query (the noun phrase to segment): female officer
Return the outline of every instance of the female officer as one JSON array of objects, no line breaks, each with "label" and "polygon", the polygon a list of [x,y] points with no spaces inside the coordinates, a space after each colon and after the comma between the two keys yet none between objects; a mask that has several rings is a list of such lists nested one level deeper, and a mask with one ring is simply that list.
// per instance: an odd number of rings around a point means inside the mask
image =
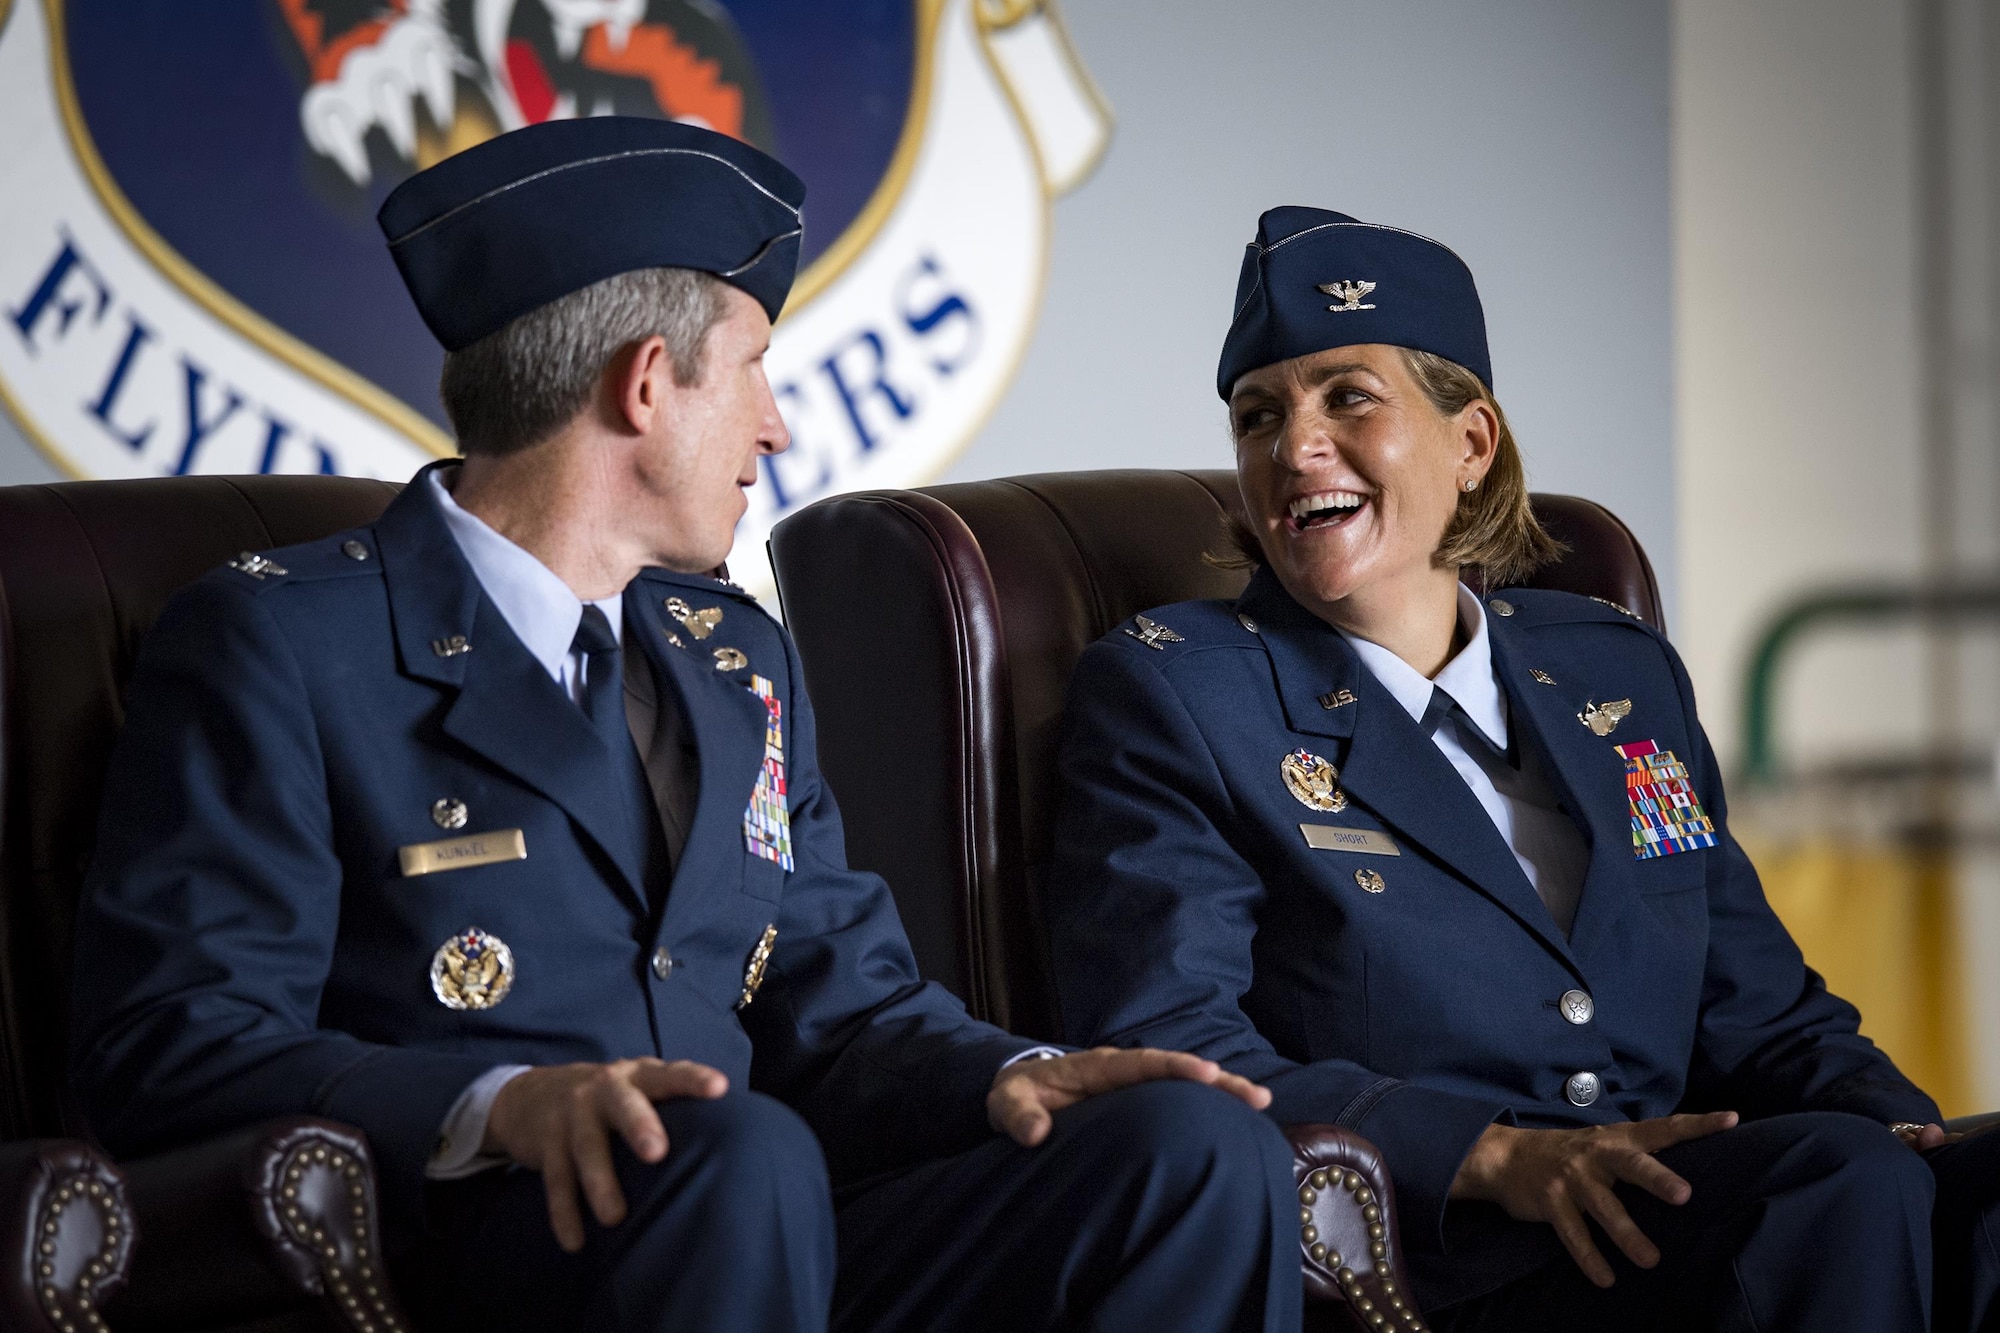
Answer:
[{"label": "female officer", "polygon": [[[1278,1119],[1342,1123],[1379,1146],[1393,1175],[1417,1297],[1442,1328],[1512,1330],[1594,1315],[1600,1328],[1918,1331],[1931,1326],[1935,1216],[1938,1327],[1979,1327],[1995,1286],[1990,1245],[1971,1246],[2000,1172],[2000,1136],[1947,1137],[1934,1104],[1857,1031],[1858,1015],[1806,967],[1726,826],[1723,790],[1684,669],[1666,638],[1618,606],[1569,594],[1507,587],[1557,550],[1530,513],[1521,458],[1494,395],[1481,307],[1467,266],[1436,241],[1332,212],[1291,206],[1266,213],[1246,254],[1216,387],[1228,406],[1256,571],[1241,599],[1156,608],[1088,649],[1074,676],[1061,755],[1062,811],[1048,903],[1062,1005],[1071,1040],[1193,1050],[1273,1089]],[[1497,591],[1478,596],[1459,580],[1467,570]]]}]

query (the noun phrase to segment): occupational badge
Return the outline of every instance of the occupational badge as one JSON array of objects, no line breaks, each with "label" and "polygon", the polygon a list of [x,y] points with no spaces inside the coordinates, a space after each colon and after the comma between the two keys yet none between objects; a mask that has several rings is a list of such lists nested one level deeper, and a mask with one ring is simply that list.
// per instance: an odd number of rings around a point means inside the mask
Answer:
[{"label": "occupational badge", "polygon": [[1386,888],[1386,880],[1379,872],[1371,868],[1363,868],[1355,871],[1354,878],[1356,883],[1363,891],[1376,894],[1384,892]]},{"label": "occupational badge", "polygon": [[754,1000],[763,983],[777,933],[775,923],[767,925],[758,943],[753,949],[747,965],[742,992],[736,1007],[740,1010],[749,1006]]},{"label": "occupational badge", "polygon": [[746,848],[751,854],[779,865],[788,872],[795,868],[789,832],[788,794],[782,724],[782,701],[777,698],[771,680],[753,674],[750,690],[762,701],[767,711],[764,760],[743,819]]},{"label": "occupational badge", "polygon": [[1281,775],[1288,789],[1294,797],[1309,808],[1322,812],[1336,813],[1346,808],[1347,796],[1337,787],[1338,771],[1327,760],[1304,749],[1297,749],[1287,754],[1281,762]]},{"label": "occupational badge", "polygon": [[1626,778],[1635,859],[1646,859],[1717,846],[1715,826],[1698,801],[1684,766],[1670,750],[1660,750],[1654,741],[1648,740],[1613,747],[1626,763]]},{"label": "occupational badge", "polygon": [[666,598],[664,605],[668,613],[675,619],[697,640],[706,640],[724,616],[720,607],[707,607],[696,610],[678,596]]},{"label": "occupational badge", "polygon": [[510,991],[515,977],[515,964],[510,948],[499,938],[474,927],[451,937],[435,952],[430,971],[432,989],[440,1003],[453,1010],[486,1010],[500,1003]]},{"label": "occupational badge", "polygon": [[747,655],[737,648],[724,646],[716,648],[712,652],[716,671],[728,672],[740,670],[748,665]]},{"label": "occupational badge", "polygon": [[1589,701],[1584,711],[1577,714],[1578,719],[1596,736],[1607,737],[1622,720],[1632,712],[1632,701],[1628,698],[1608,702],[1601,705]]},{"label": "occupational badge", "polygon": [[430,808],[430,814],[433,821],[438,827],[450,831],[458,830],[465,827],[469,818],[469,809],[464,801],[452,797],[444,797],[434,802]]}]

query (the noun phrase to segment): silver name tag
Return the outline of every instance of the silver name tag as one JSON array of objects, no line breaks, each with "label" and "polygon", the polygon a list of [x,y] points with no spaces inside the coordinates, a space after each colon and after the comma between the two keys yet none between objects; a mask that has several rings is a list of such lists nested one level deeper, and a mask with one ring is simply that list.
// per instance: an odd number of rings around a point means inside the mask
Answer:
[{"label": "silver name tag", "polygon": [[1400,856],[1400,850],[1387,834],[1377,830],[1313,824],[1300,824],[1300,829],[1308,845],[1314,849],[1344,851],[1379,855]]},{"label": "silver name tag", "polygon": [[404,877],[419,876],[443,871],[526,859],[523,830],[515,828],[402,847],[398,849],[400,866]]}]

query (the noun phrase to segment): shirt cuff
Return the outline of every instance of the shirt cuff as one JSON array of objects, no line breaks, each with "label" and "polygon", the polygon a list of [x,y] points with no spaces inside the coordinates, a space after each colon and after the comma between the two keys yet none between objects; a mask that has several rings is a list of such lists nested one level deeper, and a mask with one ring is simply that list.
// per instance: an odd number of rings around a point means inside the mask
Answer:
[{"label": "shirt cuff", "polygon": [[449,1110],[441,1127],[438,1143],[425,1169],[425,1177],[432,1180],[458,1180],[507,1163],[506,1156],[481,1152],[491,1108],[501,1089],[509,1082],[532,1067],[525,1065],[500,1065],[491,1068],[468,1086]]},{"label": "shirt cuff", "polygon": [[1039,1045],[1020,1052],[1005,1060],[999,1068],[1003,1070],[1023,1061],[1034,1059],[1052,1059],[1059,1058],[1069,1053],[1066,1049],[1045,1045]]}]

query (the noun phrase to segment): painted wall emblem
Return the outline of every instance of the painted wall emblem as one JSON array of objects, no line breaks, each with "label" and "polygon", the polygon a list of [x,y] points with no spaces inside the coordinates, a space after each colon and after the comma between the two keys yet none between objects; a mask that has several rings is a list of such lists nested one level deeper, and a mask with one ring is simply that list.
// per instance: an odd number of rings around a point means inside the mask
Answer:
[{"label": "painted wall emblem", "polygon": [[400,479],[452,448],[435,392],[441,355],[408,303],[371,219],[389,190],[414,171],[506,129],[551,118],[616,112],[697,120],[779,154],[810,186],[802,273],[767,363],[796,444],[768,467],[739,533],[731,569],[751,587],[768,587],[764,537],[783,513],[837,490],[920,484],[935,477],[980,426],[1011,379],[1031,331],[1043,278],[1051,199],[1085,178],[1108,142],[1111,120],[1046,0],[358,0],[0,0],[0,376],[0,403],[61,468],[80,477],[257,472],[332,472]]}]

